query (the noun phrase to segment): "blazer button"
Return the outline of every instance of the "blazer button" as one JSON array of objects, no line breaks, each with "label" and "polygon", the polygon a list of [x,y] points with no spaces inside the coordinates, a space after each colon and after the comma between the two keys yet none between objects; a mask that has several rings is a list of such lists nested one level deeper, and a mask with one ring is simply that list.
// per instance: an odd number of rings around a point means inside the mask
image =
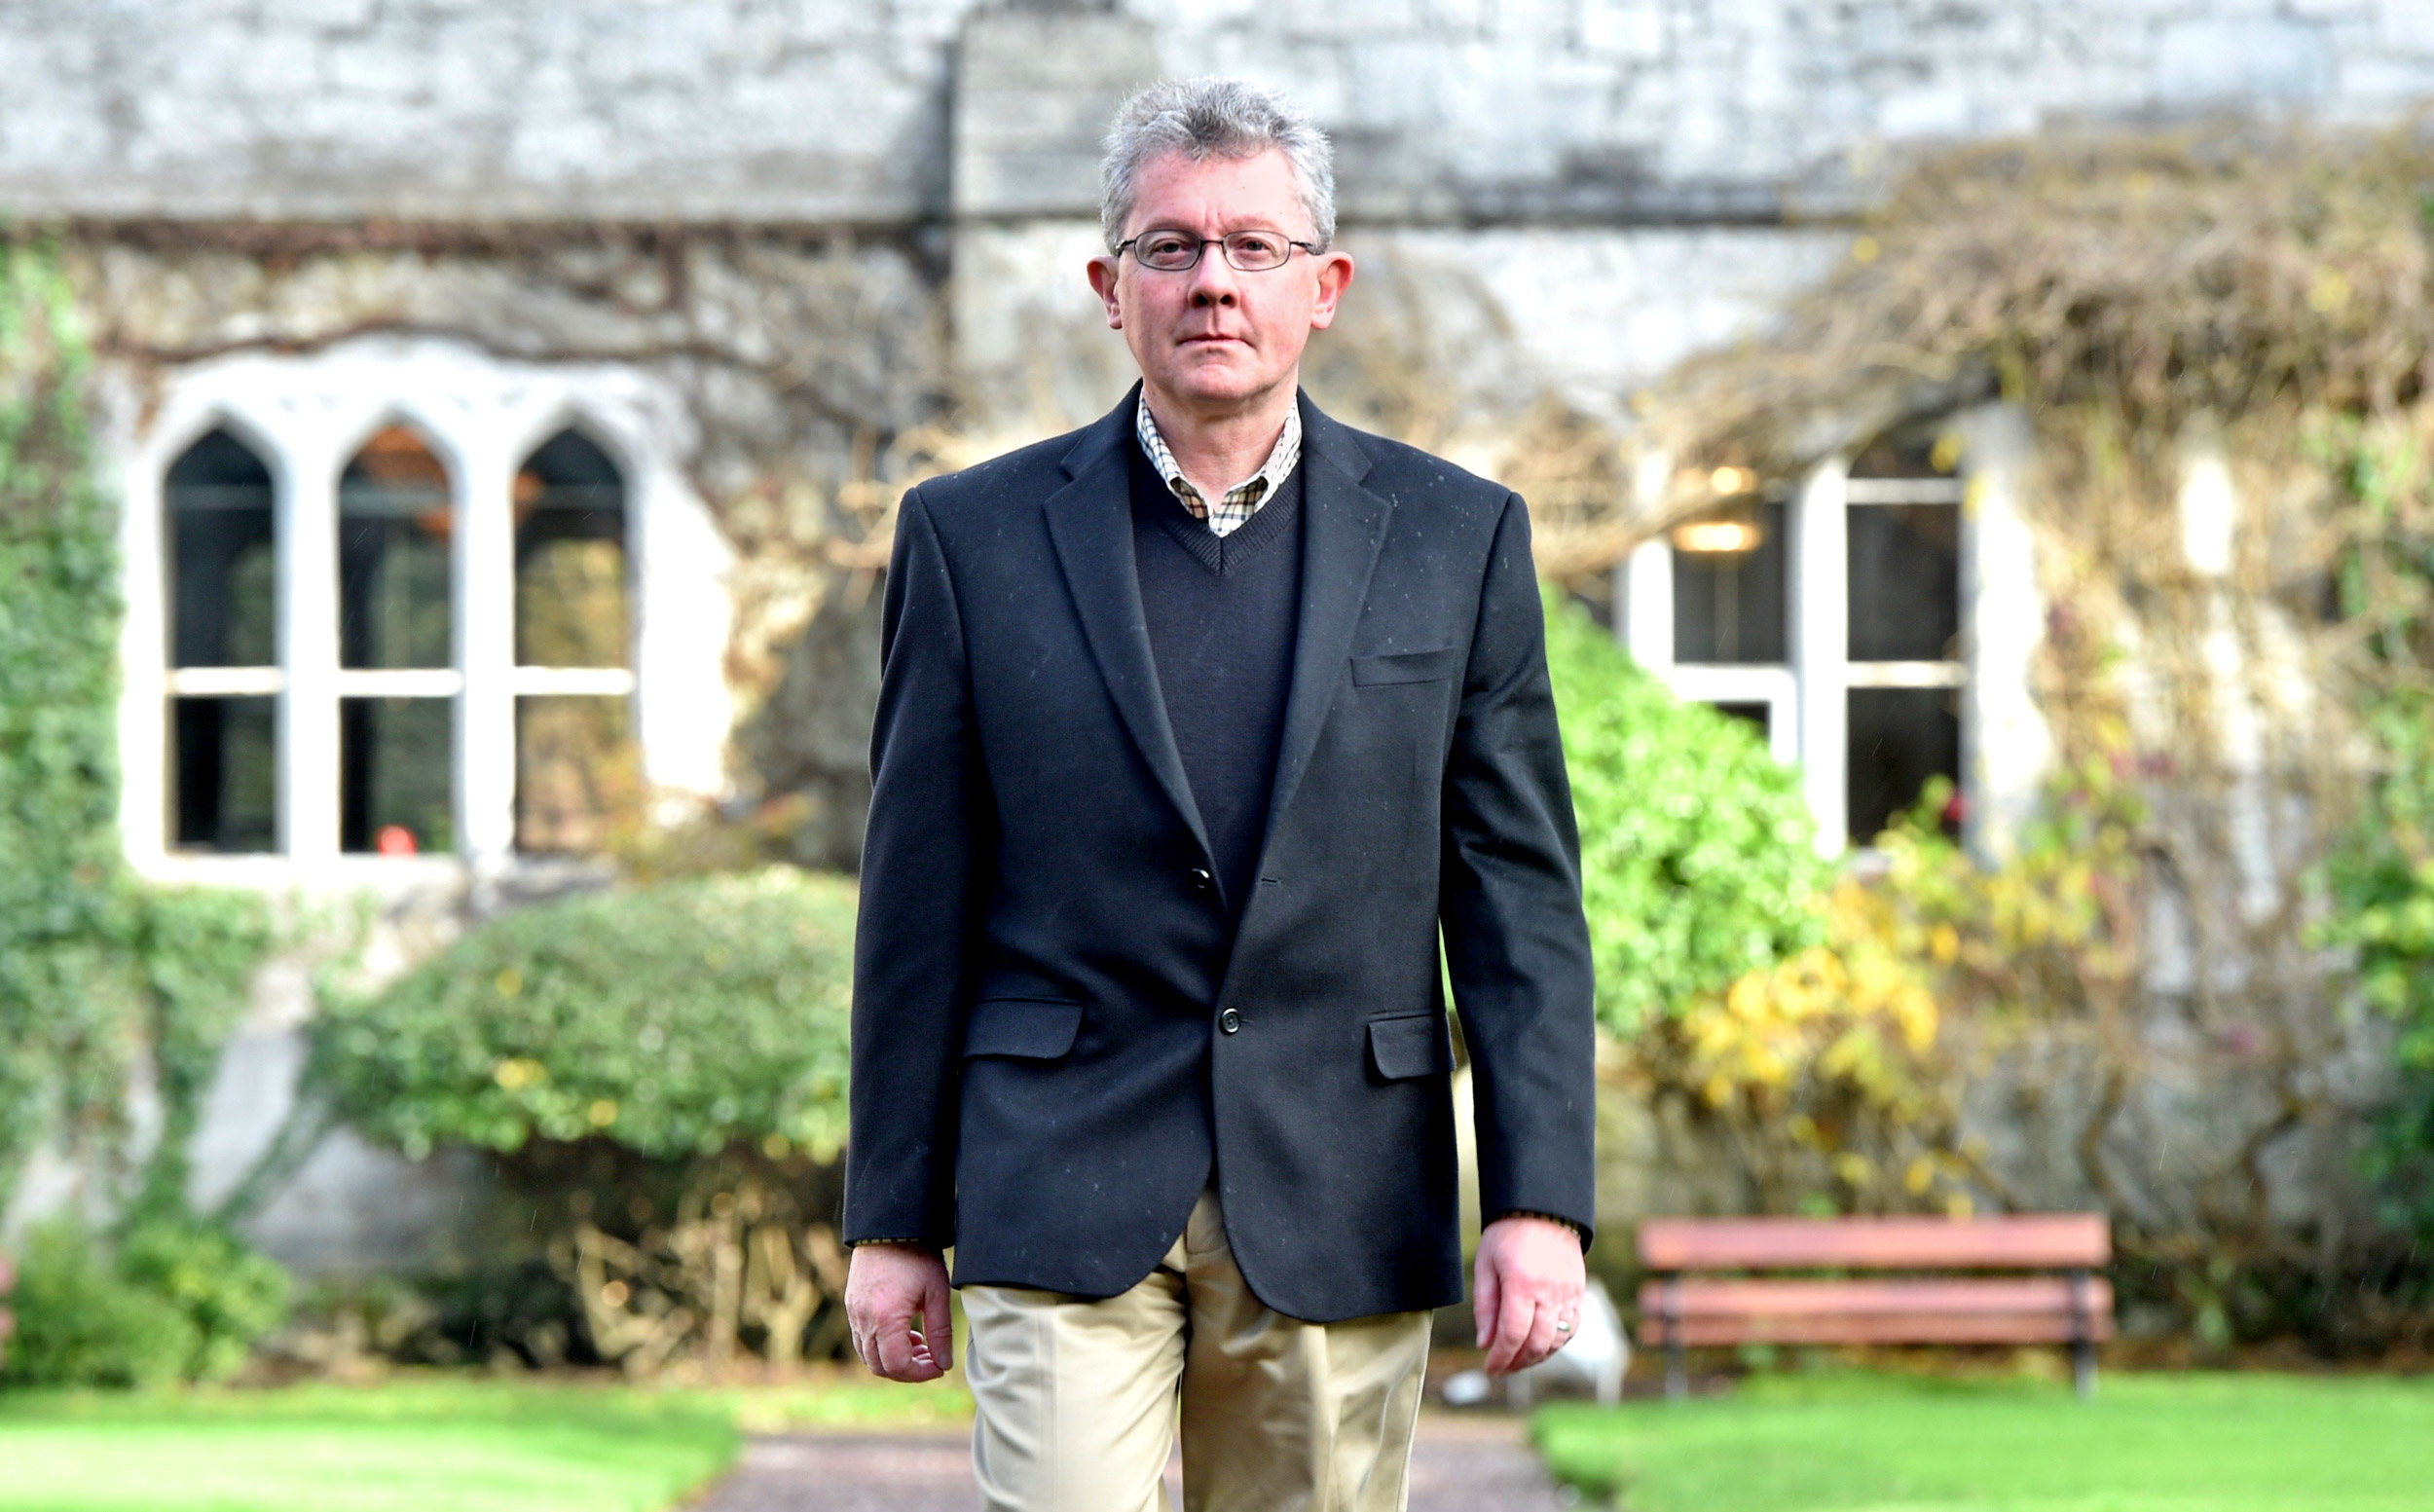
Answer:
[{"label": "blazer button", "polygon": [[1210,871],[1201,867],[1195,867],[1188,871],[1188,878],[1195,891],[1205,893],[1213,891],[1214,879]]},{"label": "blazer button", "polygon": [[1237,1009],[1226,1008],[1219,1015],[1218,1023],[1222,1033],[1229,1035],[1236,1034],[1242,1026],[1242,1020]]}]

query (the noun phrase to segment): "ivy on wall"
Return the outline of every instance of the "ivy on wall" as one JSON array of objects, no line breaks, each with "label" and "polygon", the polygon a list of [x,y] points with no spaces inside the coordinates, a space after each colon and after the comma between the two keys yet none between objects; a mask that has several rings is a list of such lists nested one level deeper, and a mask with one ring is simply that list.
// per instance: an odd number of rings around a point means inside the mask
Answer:
[{"label": "ivy on wall", "polygon": [[157,1148],[130,1196],[144,1208],[182,1205],[185,1142],[217,1053],[242,1006],[246,983],[273,941],[268,907],[257,895],[146,886],[124,866],[116,828],[115,661],[121,610],[112,512],[92,484],[84,393],[88,357],[78,338],[70,291],[53,250],[38,241],[0,241],[0,1201],[5,1201],[31,1152],[60,1132],[81,1149],[116,1149],[128,1130],[127,1099],[149,1061],[166,1114]]}]

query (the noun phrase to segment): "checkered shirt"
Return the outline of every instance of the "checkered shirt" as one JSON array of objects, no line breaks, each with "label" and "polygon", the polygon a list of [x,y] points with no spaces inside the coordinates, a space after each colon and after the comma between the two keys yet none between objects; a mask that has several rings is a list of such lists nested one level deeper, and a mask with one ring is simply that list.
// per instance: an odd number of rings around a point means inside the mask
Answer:
[{"label": "checkered shirt", "polygon": [[1206,523],[1213,534],[1223,538],[1247,522],[1286,478],[1298,461],[1303,430],[1297,404],[1288,409],[1283,430],[1264,464],[1253,476],[1226,492],[1213,509],[1176,464],[1159,430],[1144,397],[1137,406],[1136,434],[1142,449],[1171,492],[1191,514]]}]

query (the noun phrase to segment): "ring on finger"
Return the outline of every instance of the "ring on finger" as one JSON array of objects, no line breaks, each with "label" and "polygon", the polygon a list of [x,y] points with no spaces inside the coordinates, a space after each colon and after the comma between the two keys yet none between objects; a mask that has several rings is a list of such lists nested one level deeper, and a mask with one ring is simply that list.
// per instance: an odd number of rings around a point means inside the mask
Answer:
[{"label": "ring on finger", "polygon": [[1567,1335],[1573,1331],[1575,1325],[1572,1319],[1567,1318],[1561,1318],[1556,1321],[1554,1328],[1557,1333]]}]

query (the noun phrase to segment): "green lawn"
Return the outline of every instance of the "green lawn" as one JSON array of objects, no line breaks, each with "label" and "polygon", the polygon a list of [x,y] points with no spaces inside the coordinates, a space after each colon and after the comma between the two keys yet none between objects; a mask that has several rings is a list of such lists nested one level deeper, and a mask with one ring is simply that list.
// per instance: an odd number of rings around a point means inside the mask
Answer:
[{"label": "green lawn", "polygon": [[728,1467],[739,1449],[739,1424],[760,1430],[799,1422],[900,1422],[932,1420],[969,1411],[962,1393],[872,1384],[788,1390],[679,1391],[439,1377],[367,1387],[309,1386],[268,1391],[202,1391],[166,1396],[0,1392],[0,1512],[662,1512]]},{"label": "green lawn", "polygon": [[2083,1406],[2056,1385],[1939,1383],[1869,1377],[1772,1378],[1753,1381],[1730,1398],[1682,1405],[1550,1406],[1533,1419],[1533,1433],[1556,1474],[1592,1492],[1611,1492],[1628,1512],[2423,1512],[2434,1505],[2434,1379],[2113,1374],[2104,1379],[2097,1401]]}]

